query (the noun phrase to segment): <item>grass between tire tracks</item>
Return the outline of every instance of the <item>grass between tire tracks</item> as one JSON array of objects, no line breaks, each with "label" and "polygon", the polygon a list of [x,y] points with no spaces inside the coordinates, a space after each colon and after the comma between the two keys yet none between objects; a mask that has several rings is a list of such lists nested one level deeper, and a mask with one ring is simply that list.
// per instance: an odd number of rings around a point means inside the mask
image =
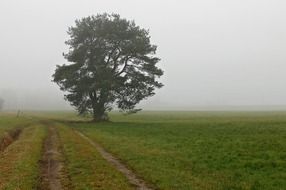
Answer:
[{"label": "grass between tire tracks", "polygon": [[73,189],[98,190],[125,190],[134,189],[128,182],[126,178],[118,171],[112,166],[98,153],[96,149],[92,146],[84,139],[68,127],[61,124],[57,124],[59,135],[63,144],[63,151],[65,155],[66,161],[66,167],[71,179]]},{"label": "grass between tire tracks", "polygon": [[66,161],[62,151],[62,144],[59,137],[58,132],[55,126],[53,126],[53,123],[46,120],[41,122],[47,126],[48,133],[43,143],[42,158],[40,161],[40,181],[38,185],[38,190],[67,190],[71,189],[71,182],[66,170],[65,161]]},{"label": "grass between tire tracks", "polygon": [[[2,152],[0,154],[0,189],[10,190],[19,189],[49,189],[52,187],[59,187],[59,189],[90,189],[115,190],[122,189],[126,190],[130,189],[134,189],[124,176],[106,161],[97,151],[93,146],[75,132],[71,128],[46,119],[42,121],[39,118],[31,120],[22,118],[22,123],[25,124],[28,120],[31,125],[23,128],[22,132],[17,140],[15,141]],[[50,176],[51,167],[45,164],[47,160],[45,160],[47,154],[49,155],[53,153],[48,159],[55,163],[60,165],[55,173]],[[8,130],[12,130],[21,122],[12,122],[9,118],[6,123],[11,123],[3,130],[3,135]],[[60,181],[61,185],[56,185],[49,181],[54,178],[60,177]],[[45,169],[48,166],[48,176],[41,174]],[[48,181],[41,181],[47,177]],[[54,182],[58,183],[58,178]]]}]

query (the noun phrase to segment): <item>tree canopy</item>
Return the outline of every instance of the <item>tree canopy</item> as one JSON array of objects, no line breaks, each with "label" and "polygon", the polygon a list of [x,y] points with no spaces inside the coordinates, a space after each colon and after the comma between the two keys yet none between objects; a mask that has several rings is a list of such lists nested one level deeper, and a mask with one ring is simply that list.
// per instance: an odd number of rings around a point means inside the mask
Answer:
[{"label": "tree canopy", "polygon": [[53,76],[53,81],[59,85],[61,90],[66,92],[65,97],[78,111],[80,114],[93,113],[93,119],[97,121],[108,119],[107,112],[116,107],[122,111],[128,113],[134,113],[138,111],[135,107],[140,101],[155,94],[154,92],[156,88],[160,88],[164,85],[156,80],[164,73],[156,64],[161,60],[155,56],[156,52],[157,46],[150,43],[150,38],[149,31],[137,26],[134,21],[130,21],[122,18],[117,14],[109,14],[105,13],[80,19],[75,21],[75,26],[70,27],[68,31],[69,39],[65,42],[69,47],[69,51],[63,55],[70,64],[58,65]]}]

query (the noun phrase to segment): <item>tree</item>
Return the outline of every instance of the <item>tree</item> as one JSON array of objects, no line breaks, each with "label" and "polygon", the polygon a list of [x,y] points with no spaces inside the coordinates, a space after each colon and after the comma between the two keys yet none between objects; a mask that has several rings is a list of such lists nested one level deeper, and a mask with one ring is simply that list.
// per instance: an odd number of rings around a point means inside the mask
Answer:
[{"label": "tree", "polygon": [[59,85],[60,89],[66,92],[65,97],[77,110],[81,114],[92,113],[94,121],[100,121],[109,119],[107,113],[112,110],[115,106],[125,113],[134,113],[138,111],[135,107],[140,101],[155,94],[154,90],[164,85],[156,80],[164,73],[156,64],[161,60],[155,56],[156,52],[157,46],[150,44],[150,40],[149,31],[143,29],[136,25],[134,21],[129,21],[120,17],[118,14],[107,14],[105,13],[80,19],[75,21],[75,26],[70,27],[68,31],[70,38],[65,42],[69,47],[69,51],[63,54],[65,58],[70,64],[58,65],[53,76],[53,81]]},{"label": "tree", "polygon": [[0,99],[0,112],[3,108],[4,104],[4,101],[1,97]]}]

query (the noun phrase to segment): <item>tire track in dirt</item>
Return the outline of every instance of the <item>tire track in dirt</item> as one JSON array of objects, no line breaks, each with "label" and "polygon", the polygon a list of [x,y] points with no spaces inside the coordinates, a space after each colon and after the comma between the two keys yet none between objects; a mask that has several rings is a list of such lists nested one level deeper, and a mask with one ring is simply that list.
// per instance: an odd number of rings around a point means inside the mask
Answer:
[{"label": "tire track in dirt", "polygon": [[44,143],[42,160],[40,162],[40,181],[38,189],[41,190],[65,190],[72,189],[69,177],[66,174],[64,166],[64,156],[62,152],[61,142],[60,141],[58,133],[56,127],[52,126],[49,122],[44,124],[48,126],[48,135]]},{"label": "tire track in dirt", "polygon": [[82,133],[76,130],[73,130],[84,139],[89,142],[92,146],[96,148],[99,153],[100,153],[102,157],[110,163],[127,178],[130,184],[134,185],[136,188],[136,190],[152,190],[152,188],[148,187],[147,183],[142,179],[137,176],[132,170],[128,169],[128,167],[122,163],[115,157],[110,153],[105,150],[101,145],[93,141],[86,136]]},{"label": "tire track in dirt", "polygon": [[22,131],[22,128],[18,128],[11,130],[7,132],[6,131],[1,139],[0,137],[0,152],[4,151],[5,149],[15,141],[17,140],[20,135]]}]

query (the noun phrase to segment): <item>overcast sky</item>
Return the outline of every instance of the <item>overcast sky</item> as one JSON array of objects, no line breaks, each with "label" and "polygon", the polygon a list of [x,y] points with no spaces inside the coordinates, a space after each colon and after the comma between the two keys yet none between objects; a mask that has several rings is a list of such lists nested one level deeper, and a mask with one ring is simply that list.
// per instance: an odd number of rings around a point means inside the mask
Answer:
[{"label": "overcast sky", "polygon": [[210,106],[279,105],[286,105],[286,0],[242,0],[238,1],[222,0],[104,0],[8,0],[0,0],[0,96],[5,97],[9,106],[21,109],[31,109],[37,107],[41,109],[60,109],[67,108],[68,104],[63,101],[63,94],[56,85],[51,82],[51,77],[57,64],[64,64],[62,54],[67,48],[63,42],[69,38],[66,32],[68,27],[74,24],[75,19],[104,12],[111,13],[119,13],[122,17],[134,20],[139,26],[149,29],[152,37],[152,43],[158,45],[158,56],[162,59],[160,65],[166,73],[160,80],[166,85],[152,98],[141,105],[146,108],[160,108]]}]

